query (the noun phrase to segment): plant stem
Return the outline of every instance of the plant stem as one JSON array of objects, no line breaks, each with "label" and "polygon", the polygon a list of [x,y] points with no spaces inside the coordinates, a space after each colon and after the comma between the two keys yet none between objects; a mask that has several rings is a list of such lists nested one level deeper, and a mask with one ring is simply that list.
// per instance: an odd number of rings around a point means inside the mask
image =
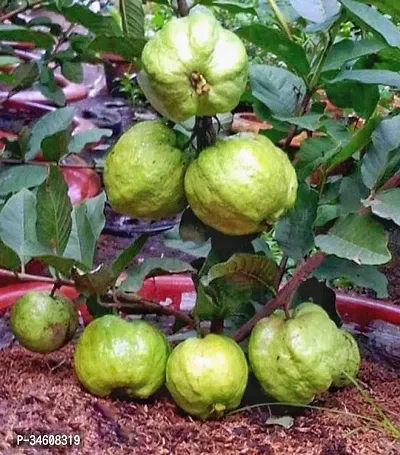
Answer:
[{"label": "plant stem", "polygon": [[224,330],[224,321],[225,320],[216,318],[211,321],[210,332],[210,333],[219,334],[223,334]]},{"label": "plant stem", "polygon": [[[300,109],[297,116],[302,116],[307,112],[310,101],[313,94],[313,91],[309,90],[307,90],[300,107]],[[285,143],[283,147],[284,150],[287,150],[291,143],[297,132],[297,128],[296,125],[292,125],[290,132],[285,141]]]},{"label": "plant stem", "polygon": [[0,22],[3,22],[9,19],[10,19],[16,15],[36,6],[40,5],[44,1],[42,0],[35,0],[35,1],[31,3],[27,2],[26,4],[21,6],[14,10],[1,16],[0,17]]},{"label": "plant stem", "polygon": [[60,287],[63,286],[74,286],[74,282],[71,280],[67,280],[63,279],[59,280],[49,277],[15,272],[3,269],[0,269],[0,276],[3,277],[17,278],[20,281],[34,281],[41,282],[50,283],[54,284],[58,282]]},{"label": "plant stem", "polygon": [[400,172],[398,172],[385,182],[380,189],[380,191],[382,191],[394,188],[400,187]]},{"label": "plant stem", "polygon": [[54,161],[29,161],[14,159],[0,159],[0,164],[11,165],[25,165],[30,164],[28,165],[43,166],[56,165],[60,168],[71,169],[91,169],[97,172],[103,172],[103,169],[98,168],[95,164],[91,166],[89,165],[74,165],[64,164]]},{"label": "plant stem", "polygon": [[279,270],[276,276],[276,277],[274,285],[275,289],[278,290],[282,280],[285,273],[286,268],[288,260],[288,256],[285,254],[283,254],[282,258],[279,265]]},{"label": "plant stem", "polygon": [[243,340],[248,336],[252,329],[259,320],[273,313],[277,308],[284,307],[291,298],[299,285],[305,280],[306,280],[311,273],[322,264],[326,256],[325,252],[319,251],[313,255],[308,257],[302,264],[297,267],[295,272],[291,279],[286,284],[278,293],[275,298],[271,300],[246,323],[235,332],[232,336],[235,340],[239,342]]},{"label": "plant stem", "polygon": [[177,0],[178,11],[181,16],[184,17],[189,15],[189,8],[187,3],[186,0]]},{"label": "plant stem", "polygon": [[286,20],[278,6],[275,1],[276,0],[268,0],[268,2],[282,28],[290,40],[293,40],[292,35],[289,27]]}]

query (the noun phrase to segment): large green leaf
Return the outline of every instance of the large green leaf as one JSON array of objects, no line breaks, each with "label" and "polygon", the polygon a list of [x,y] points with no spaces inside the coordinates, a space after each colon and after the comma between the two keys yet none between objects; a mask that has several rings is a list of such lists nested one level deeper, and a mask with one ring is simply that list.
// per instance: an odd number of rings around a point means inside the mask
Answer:
[{"label": "large green leaf", "polygon": [[12,73],[13,80],[11,85],[13,90],[21,90],[26,88],[30,86],[35,82],[39,75],[39,71],[37,62],[24,62],[17,66]]},{"label": "large green leaf", "polygon": [[71,125],[74,115],[75,109],[72,107],[67,107],[65,108],[57,109],[41,117],[35,124],[32,129],[30,138],[27,145],[28,151],[26,155],[28,159],[34,158],[40,149],[42,141],[47,137],[61,131],[67,130]]},{"label": "large green leaf", "polygon": [[69,148],[69,144],[71,140],[71,132],[69,128],[68,130],[60,131],[49,136],[42,140],[41,147],[44,159],[48,161],[54,161],[58,162],[62,157],[68,153]]},{"label": "large green leaf", "polygon": [[189,264],[176,259],[164,258],[148,258],[138,265],[136,265],[127,271],[128,278],[124,281],[119,288],[120,289],[131,292],[135,292],[139,291],[143,284],[144,280],[148,277],[176,273],[190,273],[194,272],[193,267]]},{"label": "large green leaf", "polygon": [[350,13],[354,14],[356,17],[373,30],[379,33],[386,41],[391,46],[397,47],[400,46],[400,32],[392,22],[373,8],[353,0],[340,0],[340,1]]},{"label": "large green leaf", "polygon": [[388,14],[392,16],[392,18],[399,22],[400,18],[400,3],[396,1],[390,0],[362,0],[363,3],[365,3],[376,6],[382,12],[386,14]]},{"label": "large green leaf", "polygon": [[72,227],[70,237],[64,255],[65,257],[72,258],[84,264],[88,267],[92,267],[94,254],[98,238],[105,224],[104,208],[105,200],[105,194],[101,193],[100,195],[82,202],[73,206],[72,215]]},{"label": "large green leaf", "polygon": [[0,267],[4,267],[11,270],[18,270],[20,266],[20,261],[18,255],[11,248],[6,245],[0,240]]},{"label": "large green leaf", "polygon": [[133,39],[125,37],[122,39],[117,36],[107,36],[99,35],[91,42],[89,46],[89,50],[101,52],[112,52],[117,54],[123,57],[128,61],[132,61],[136,58],[140,57],[144,46],[146,44],[146,40],[141,38],[135,38]]},{"label": "large green leaf", "polygon": [[349,214],[337,220],[337,221],[327,235],[320,235],[315,238],[315,244],[324,252],[335,255],[341,258],[352,260],[358,264],[373,265],[383,264],[391,260],[391,254],[387,247],[388,241],[388,237],[380,223],[371,216],[364,216],[357,214]]},{"label": "large green leaf", "polygon": [[351,80],[356,81],[367,84],[374,84],[387,85],[396,88],[400,88],[400,74],[397,72],[386,70],[362,69],[358,70],[348,70],[341,72],[338,76],[328,82],[331,84],[346,80]]},{"label": "large green leaf", "polygon": [[380,217],[385,219],[389,219],[393,221],[400,226],[400,188],[395,188],[384,191],[378,193],[372,198],[364,201],[364,205],[367,207],[371,207],[372,212],[376,215]]},{"label": "large green leaf", "polygon": [[79,261],[61,256],[48,254],[49,255],[43,255],[35,256],[36,259],[45,264],[53,268],[62,274],[64,276],[69,278],[71,270],[74,267],[78,267],[83,270],[87,270],[87,267]]},{"label": "large green leaf", "polygon": [[345,39],[339,42],[333,46],[327,56],[323,67],[323,71],[327,71],[341,69],[344,64],[349,61],[354,60],[360,57],[376,53],[385,48],[385,44],[379,40],[371,38],[356,41]]},{"label": "large green leaf", "polygon": [[27,165],[20,165],[18,166],[5,166],[0,169],[0,195],[4,196],[10,193],[15,193],[24,188],[32,188],[41,184],[46,178],[47,174],[47,170],[45,166]]},{"label": "large green leaf", "polygon": [[79,62],[74,62],[63,60],[61,63],[61,69],[63,76],[72,82],[77,83],[82,83],[83,79],[83,67],[81,63]]},{"label": "large green leaf", "polygon": [[215,280],[222,277],[239,284],[243,284],[251,286],[273,288],[277,272],[277,267],[275,262],[271,259],[264,256],[260,256],[246,253],[236,253],[228,261],[214,265],[210,269],[207,274],[202,277],[201,281],[204,286],[208,286]]},{"label": "large green leaf", "polygon": [[292,124],[304,129],[311,131],[315,131],[321,127],[321,121],[324,116],[323,114],[315,113],[311,113],[300,117],[291,117],[275,116],[278,120]]},{"label": "large green leaf", "polygon": [[397,116],[386,118],[381,122],[379,126],[372,135],[372,141],[377,150],[381,152],[390,152],[400,147],[400,115]]},{"label": "large green leaf", "polygon": [[61,87],[57,84],[54,73],[51,69],[46,66],[42,66],[40,73],[40,80],[39,89],[42,94],[47,98],[53,102],[57,106],[64,106],[66,102],[65,94]]},{"label": "large green leaf", "polygon": [[267,106],[273,114],[280,116],[290,117],[295,114],[296,108],[301,102],[305,94],[306,90],[303,80],[292,73],[284,69],[267,65],[252,65],[250,68],[250,83],[253,96]]},{"label": "large green leaf", "polygon": [[119,6],[120,12],[123,31],[125,36],[131,38],[144,38],[144,11],[142,5],[142,0],[119,0]]},{"label": "large green leaf", "polygon": [[52,35],[48,33],[41,32],[12,24],[0,24],[0,41],[26,41],[34,43],[38,48],[42,48],[49,49],[54,45],[54,41]]},{"label": "large green leaf", "polygon": [[71,232],[72,224],[71,214],[72,210],[72,205],[68,195],[68,188],[62,173],[57,166],[50,166],[49,170],[49,174],[45,182],[39,186],[37,194],[37,219],[36,223],[37,237],[42,244],[48,246],[55,254],[62,255],[66,247]]},{"label": "large green leaf", "polygon": [[332,281],[339,278],[343,278],[349,280],[354,285],[361,288],[373,289],[377,294],[377,298],[386,298],[388,295],[387,284],[388,286],[388,281],[386,277],[376,266],[366,265],[360,265],[356,264],[352,261],[338,258],[334,256],[328,256],[326,260],[323,263],[313,274],[318,280],[327,280]]},{"label": "large green leaf", "polygon": [[290,0],[291,4],[296,11],[303,17],[308,20],[312,22],[321,23],[336,15],[340,10],[340,3],[336,0],[314,0],[311,2],[308,0]]},{"label": "large green leaf", "polygon": [[24,188],[9,199],[3,207],[1,211],[0,222],[0,238],[6,245],[17,253],[22,263],[26,263],[34,254],[44,254],[50,252],[46,248],[38,244],[36,236],[36,198],[34,194],[28,190]]},{"label": "large green leaf", "polygon": [[92,128],[92,129],[78,133],[73,136],[71,141],[68,146],[68,153],[80,153],[84,148],[87,144],[96,143],[100,141],[104,137],[110,137],[112,134],[112,130],[108,129],[100,128]]},{"label": "large green leaf", "polygon": [[166,232],[164,236],[164,245],[168,248],[181,251],[187,254],[191,255],[195,257],[205,257],[209,254],[211,247],[211,243],[212,242],[208,241],[202,244],[199,244],[192,241],[185,241],[181,239],[179,232],[179,227],[177,226],[172,229]]},{"label": "large green leaf", "polygon": [[358,171],[349,176],[345,177],[341,180],[340,187],[339,205],[338,209],[340,214],[343,215],[350,213],[357,213],[362,206],[362,200],[368,196],[369,192],[368,188],[364,184],[361,177],[360,172]]},{"label": "large green leaf", "polygon": [[312,189],[306,184],[299,185],[295,206],[277,223],[275,232],[276,240],[283,251],[290,257],[296,260],[302,259],[314,247],[314,240],[313,227],[317,212],[318,201],[319,197],[318,192]]},{"label": "large green leaf", "polygon": [[253,24],[241,27],[235,32],[241,37],[261,48],[276,55],[281,60],[285,62],[288,67],[303,75],[308,75],[310,68],[304,49],[298,44],[290,40],[283,34],[277,30],[258,23],[253,23]]}]

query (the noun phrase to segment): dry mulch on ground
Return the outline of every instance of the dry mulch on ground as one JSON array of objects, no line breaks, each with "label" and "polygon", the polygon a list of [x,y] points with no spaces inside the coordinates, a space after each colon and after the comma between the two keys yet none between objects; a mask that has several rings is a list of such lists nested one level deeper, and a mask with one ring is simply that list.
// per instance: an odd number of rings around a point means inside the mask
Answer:
[{"label": "dry mulch on ground", "polygon": [[[138,403],[109,398],[99,399],[85,392],[74,377],[71,360],[74,347],[68,346],[53,354],[43,355],[31,353],[19,347],[13,346],[0,351],[0,455],[20,454],[123,455],[127,454],[154,455],[248,454],[281,455],[297,454],[312,455],[389,455],[400,454],[400,442],[396,442],[384,432],[369,428],[366,422],[354,417],[340,415],[319,411],[306,411],[296,417],[294,427],[288,430],[278,426],[271,426],[264,424],[270,415],[268,409],[257,409],[228,417],[221,421],[202,423],[180,413],[170,399],[165,396],[146,403]],[[395,424],[400,425],[400,372],[391,371],[364,359],[359,379]],[[48,449],[16,448],[16,433],[30,431],[51,432],[80,434],[83,440],[83,446],[71,448]],[[315,405],[352,412],[366,416],[374,416],[374,411],[354,388],[348,388],[337,392],[324,394]]]}]

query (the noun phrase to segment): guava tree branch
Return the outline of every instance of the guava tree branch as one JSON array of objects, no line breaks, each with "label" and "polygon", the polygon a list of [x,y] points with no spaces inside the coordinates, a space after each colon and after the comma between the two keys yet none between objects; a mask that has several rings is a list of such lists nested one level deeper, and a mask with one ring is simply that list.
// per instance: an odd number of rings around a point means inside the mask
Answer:
[{"label": "guava tree branch", "polygon": [[186,0],[177,0],[178,11],[181,16],[184,17],[189,15],[189,8],[187,3]]},{"label": "guava tree branch", "polygon": [[74,282],[71,280],[61,279],[57,279],[50,277],[29,274],[16,272],[4,269],[0,269],[0,277],[6,277],[15,278],[20,281],[31,281],[42,282],[52,284],[57,284],[58,287],[65,286],[74,286]]},{"label": "guava tree branch", "polygon": [[31,3],[27,2],[27,3],[19,7],[14,10],[7,13],[1,16],[0,17],[0,22],[3,22],[9,19],[10,19],[16,15],[21,13],[29,9],[39,5],[43,3],[43,0],[35,0],[35,1]]},{"label": "guava tree branch", "polygon": [[398,172],[395,174],[389,179],[384,183],[380,189],[380,191],[382,191],[394,188],[400,187],[400,172]]},{"label": "guava tree branch", "polygon": [[278,308],[284,307],[291,298],[299,285],[308,278],[310,274],[322,264],[326,256],[325,252],[319,251],[313,255],[308,257],[303,263],[298,266],[293,276],[287,283],[278,293],[275,298],[270,301],[246,323],[235,332],[232,336],[238,343],[243,340],[248,336],[252,329],[259,320],[273,313]]}]

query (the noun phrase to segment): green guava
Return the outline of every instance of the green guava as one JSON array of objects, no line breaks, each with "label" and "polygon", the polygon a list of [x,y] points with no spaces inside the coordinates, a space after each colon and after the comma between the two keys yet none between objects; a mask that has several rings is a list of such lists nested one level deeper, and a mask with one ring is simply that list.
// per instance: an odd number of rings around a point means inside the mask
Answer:
[{"label": "green guava", "polygon": [[248,368],[245,356],[239,345],[229,338],[222,335],[209,334],[204,339],[194,338],[189,338],[177,346],[173,351],[167,363],[166,380],[166,386],[177,404],[188,413],[201,419],[214,418],[220,417],[227,411],[234,409],[239,406],[247,384],[248,376]]},{"label": "green guava", "polygon": [[61,295],[50,296],[48,292],[31,291],[27,293],[15,302],[11,309],[10,322],[11,330],[22,346],[32,351],[41,352],[51,352],[58,349],[71,340],[78,326],[78,318],[75,306],[72,301]]},{"label": "green guava", "polygon": [[193,116],[212,116],[232,110],[238,103],[247,83],[248,71],[248,59],[244,45],[237,35],[223,28],[213,15],[200,12],[194,12],[185,18],[173,19],[146,44],[142,53],[143,70],[138,79],[145,96],[161,114],[176,121],[184,121]]},{"label": "green guava", "polygon": [[77,376],[86,389],[93,394],[99,396],[106,396],[117,390],[122,390],[132,398],[146,398],[151,395],[164,383],[166,364],[170,350],[165,336],[148,322],[141,320],[130,322],[126,321],[115,315],[106,315],[90,323],[85,329],[78,341],[75,352],[74,363]]},{"label": "green guava", "polygon": [[202,151],[200,155],[189,167],[185,176],[185,190],[187,199],[195,215],[206,224],[225,234],[234,235],[243,235],[258,232],[264,230],[268,224],[275,222],[293,206],[296,199],[298,183],[296,173],[286,154],[264,136],[245,133],[229,137],[219,141],[214,145]]},{"label": "green guava", "polygon": [[338,386],[346,385],[350,382],[344,372],[355,378],[358,372],[360,361],[360,357],[357,344],[351,335],[337,327],[322,307],[309,302],[305,302],[298,306],[292,313],[291,318],[287,319],[283,311],[277,310],[269,317],[265,318],[258,322],[251,333],[248,349],[250,364],[255,375],[265,392],[277,400],[283,402],[306,404],[311,403],[316,395],[329,389],[332,384]]},{"label": "green guava", "polygon": [[186,155],[176,147],[176,137],[173,131],[160,121],[149,121],[138,123],[122,135],[107,157],[104,170],[104,182],[109,201],[113,208],[120,213],[135,218],[143,218],[162,219],[176,214],[183,210],[186,204],[184,193],[184,175],[188,164]]}]

